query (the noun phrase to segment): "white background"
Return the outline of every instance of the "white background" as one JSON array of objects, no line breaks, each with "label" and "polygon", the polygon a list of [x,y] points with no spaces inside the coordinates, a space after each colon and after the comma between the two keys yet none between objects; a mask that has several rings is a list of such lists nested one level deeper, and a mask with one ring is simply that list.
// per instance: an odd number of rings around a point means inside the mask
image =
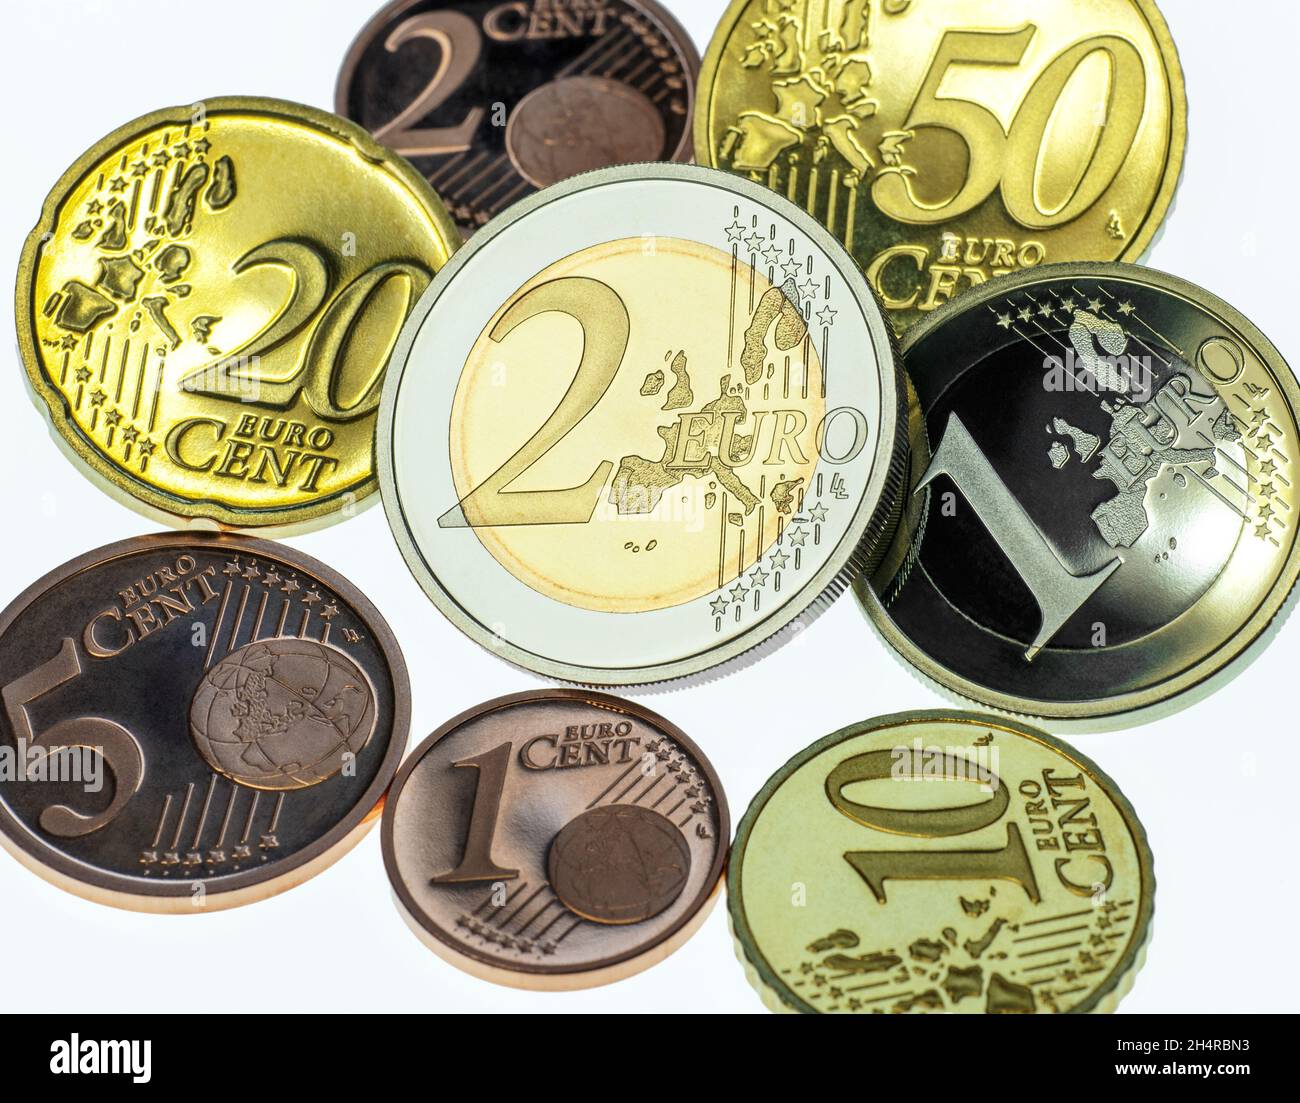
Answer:
[{"label": "white background", "polygon": [[[406,930],[391,901],[375,832],[330,871],[283,896],[232,912],[181,918],[144,916],[93,905],[60,892],[0,854],[0,946],[6,947],[0,1009],[11,1011],[668,1011],[757,1012],[761,1007],[735,962],[722,904],[694,940],[661,966],[605,989],[562,995],[521,993],[477,981],[435,958]],[[1189,711],[1136,730],[1073,739],[1122,785],[1149,831],[1158,880],[1154,941],[1124,1012],[1297,1010],[1300,960],[1286,949],[1300,906],[1295,841],[1298,620],[1238,680]],[[267,94],[331,109],[337,67],[379,0],[225,0],[221,3],[46,0],[2,5],[4,173],[0,175],[0,255],[12,270],[46,193],[69,163],[109,130],[152,109],[230,94]],[[1163,0],[1162,6],[1181,54],[1190,98],[1190,144],[1178,203],[1148,262],[1201,284],[1239,307],[1300,365],[1300,311],[1296,310],[1295,150],[1292,92],[1300,7],[1287,0],[1243,0],[1230,8],[1209,0]],[[794,644],[727,680],[646,701],[692,734],[711,757],[726,786],[735,820],[767,777],[800,748],[837,728],[872,715],[941,704],[882,649],[851,598],[840,602]],[[56,448],[28,400],[11,328],[0,384],[6,446],[0,476],[9,539],[0,544],[0,607],[43,573],[84,551],[152,527],[92,487]],[[386,615],[403,646],[414,682],[413,744],[453,714],[488,698],[538,685],[465,640],[427,601],[406,570],[378,507],[340,525],[290,542],[349,576]],[[668,0],[703,52],[726,0]]]}]

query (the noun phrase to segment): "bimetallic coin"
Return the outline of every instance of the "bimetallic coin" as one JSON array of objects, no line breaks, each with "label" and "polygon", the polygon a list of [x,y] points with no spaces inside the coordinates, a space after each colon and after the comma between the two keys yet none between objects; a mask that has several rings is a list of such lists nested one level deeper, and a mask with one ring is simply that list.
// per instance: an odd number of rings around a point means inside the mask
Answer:
[{"label": "bimetallic coin", "polygon": [[726,799],[710,763],[684,734],[658,715],[629,702],[598,694],[559,690],[528,693],[497,699],[456,717],[430,736],[403,765],[385,809],[382,835],[385,864],[403,917],[425,944],[456,966],[483,978],[517,988],[566,990],[596,986],[627,977],[668,957],[702,924],[717,897],[730,831]]},{"label": "bimetallic coin", "polygon": [[643,684],[696,675],[739,656],[821,611],[855,572],[877,561],[896,515],[906,442],[902,413],[903,384],[887,323],[852,259],[810,217],[757,184],[695,166],[659,165],[606,169],[545,190],[472,239],[419,303],[405,331],[384,396],[378,448],[389,520],[417,579],[448,618],[500,657],[547,676],[590,684]]},{"label": "bimetallic coin", "polygon": [[336,110],[368,127],[378,139],[412,161],[441,194],[466,235],[535,190],[587,171],[625,163],[690,159],[694,93],[699,57],[688,35],[668,12],[652,0],[557,3],[552,0],[396,0],[378,13],[357,37],[342,68],[336,92]]},{"label": "bimetallic coin", "polygon": [[69,453],[109,492],[166,523],[203,519],[238,528],[302,529],[354,507],[374,491],[373,432],[386,364],[407,312],[459,242],[458,232],[423,179],[354,124],[311,108],[260,98],[224,98],[148,114],[107,136],[77,161],[54,187],[22,255],[16,291],[18,336],[28,378]]},{"label": "bimetallic coin", "polygon": [[1152,861],[1144,830],[1122,792],[1088,759],[1053,737],[1005,719],[960,712],[920,711],[873,719],[842,729],[799,753],[772,777],[751,804],[738,829],[727,874],[728,905],[739,956],[753,985],[773,1011],[813,1013],[1065,1013],[1112,1011],[1129,989],[1145,955],[1155,901]]},{"label": "bimetallic coin", "polygon": [[1084,727],[1122,726],[1188,704],[1240,669],[1279,625],[1300,573],[1300,554],[1295,537],[1297,409],[1300,387],[1276,348],[1236,310],[1186,281],[1129,265],[1061,265],[1005,279],[962,298],[908,333],[903,355],[918,398],[923,431],[912,444],[911,503],[886,572],[856,584],[857,595],[884,637],[921,673],[950,692],[994,708]]},{"label": "bimetallic coin", "polygon": [[967,287],[1049,261],[1138,259],[1154,239],[1176,192],[1186,141],[1186,104],[1181,67],[1166,25],[1152,0],[1014,0],[991,5],[984,0],[734,0],[712,41],[701,74],[695,126],[696,161],[761,180],[818,216],[864,267],[900,332]]},{"label": "bimetallic coin", "polygon": [[179,914],[228,908],[266,898],[305,881],[341,857],[370,829],[405,748],[409,719],[409,688],[402,656],[386,624],[362,594],[322,564],[281,545],[241,538],[175,534],[142,537],[101,548],[63,566],[30,587],[0,615],[0,679],[5,707],[0,723],[0,845],[56,886],[91,900],[138,911]]}]

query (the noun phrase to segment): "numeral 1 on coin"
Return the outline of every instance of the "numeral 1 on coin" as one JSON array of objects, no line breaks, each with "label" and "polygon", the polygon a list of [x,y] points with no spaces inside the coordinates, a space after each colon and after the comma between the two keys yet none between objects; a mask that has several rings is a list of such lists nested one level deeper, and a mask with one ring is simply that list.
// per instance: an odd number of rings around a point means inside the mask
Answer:
[{"label": "numeral 1 on coin", "polygon": [[453,763],[454,768],[473,768],[477,770],[476,790],[462,859],[454,871],[431,878],[433,884],[450,884],[517,879],[519,870],[502,868],[492,857],[492,852],[512,745],[507,742],[483,754]]}]

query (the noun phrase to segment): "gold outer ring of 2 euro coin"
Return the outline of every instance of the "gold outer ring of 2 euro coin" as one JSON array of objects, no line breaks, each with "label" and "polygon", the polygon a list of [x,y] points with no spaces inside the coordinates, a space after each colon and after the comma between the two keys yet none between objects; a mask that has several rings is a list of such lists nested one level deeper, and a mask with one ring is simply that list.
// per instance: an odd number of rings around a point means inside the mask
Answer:
[{"label": "gold outer ring of 2 euro coin", "polygon": [[[1044,732],[1007,718],[949,710],[917,710],[866,720],[829,735],[794,756],[762,787],[739,824],[727,872],[728,909],[735,949],[748,978],[770,1011],[792,1013],[900,1011],[1111,1012],[1130,989],[1150,941],[1155,887],[1153,860],[1143,826],[1124,794],[1087,756]],[[940,798],[871,804],[870,786],[927,781],[954,788],[978,783],[988,799],[941,806]],[[1069,817],[1095,815],[1086,839],[1071,829]],[[1034,951],[1056,947],[1049,963]],[[802,887],[802,907],[791,897]]]},{"label": "gold outer ring of 2 euro coin", "polygon": [[283,535],[322,526],[369,501],[379,485],[373,462],[373,429],[386,365],[405,316],[461,238],[427,181],[355,124],[314,108],[261,97],[220,97],[146,114],[107,135],[76,160],[50,192],[21,254],[16,289],[16,324],[27,380],[51,424],[56,442],[99,488],[157,522]]},{"label": "gold outer ring of 2 euro coin", "polygon": [[762,181],[817,215],[861,263],[900,333],[964,289],[1042,263],[1079,260],[1139,260],[1152,244],[1175,197],[1187,141],[1187,106],[1183,74],[1169,29],[1153,0],[1102,0],[1082,7],[1067,0],[998,5],[996,19],[980,0],[893,0],[871,7],[834,0],[805,0],[773,21],[759,0],[733,0],[706,53],[696,103],[696,160]]}]

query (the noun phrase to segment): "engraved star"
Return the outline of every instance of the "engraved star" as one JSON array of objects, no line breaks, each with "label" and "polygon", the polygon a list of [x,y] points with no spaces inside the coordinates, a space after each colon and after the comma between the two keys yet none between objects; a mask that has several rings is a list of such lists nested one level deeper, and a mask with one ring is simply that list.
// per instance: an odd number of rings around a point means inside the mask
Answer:
[{"label": "engraved star", "polygon": [[197,155],[202,156],[207,153],[210,148],[210,144],[204,137],[194,143],[193,147],[194,151]]},{"label": "engraved star", "polygon": [[104,421],[106,426],[113,427],[117,426],[121,421],[121,413],[115,409],[110,409],[105,415]]},{"label": "engraved star", "polygon": [[809,516],[814,523],[823,523],[827,520],[828,512],[826,508],[819,503],[808,510]]},{"label": "engraved star", "polygon": [[791,545],[796,548],[805,546],[806,539],[808,534],[803,528],[797,526],[788,533]]},{"label": "engraved star", "polygon": [[1261,484],[1259,491],[1260,495],[1266,498],[1271,498],[1275,491],[1275,487],[1273,483],[1270,482]]},{"label": "engraved star", "polygon": [[770,556],[770,564],[774,570],[780,570],[785,568],[789,558],[783,551],[778,550]]},{"label": "engraved star", "polygon": [[189,157],[191,152],[191,148],[187,142],[183,141],[174,146],[172,152],[175,157],[183,159]]},{"label": "engraved star", "polygon": [[763,238],[756,232],[744,241],[751,253],[757,253],[760,249],[763,243]]},{"label": "engraved star", "polygon": [[747,596],[749,591],[741,583],[737,583],[729,592],[732,599],[737,602],[742,602]]},{"label": "engraved star", "polygon": [[261,573],[260,568],[256,565],[256,561],[250,561],[250,565],[242,572],[242,577],[248,580],[255,580],[259,578]]},{"label": "engraved star", "polygon": [[737,243],[743,240],[746,228],[738,219],[725,230],[729,243]]},{"label": "engraved star", "polygon": [[1003,313],[998,315],[997,325],[1005,329],[1010,329],[1012,325],[1012,317],[1008,314]]},{"label": "engraved star", "polygon": [[122,433],[122,439],[124,443],[132,443],[138,438],[139,434],[138,430],[133,426],[128,426]]},{"label": "engraved star", "polygon": [[1076,301],[1071,297],[1062,300],[1060,306],[1061,310],[1068,313],[1073,313],[1076,306]]},{"label": "engraved star", "polygon": [[90,370],[82,366],[75,374],[75,377],[78,383],[85,383],[90,379],[92,374]]},{"label": "engraved star", "polygon": [[1261,450],[1266,451],[1272,448],[1274,442],[1272,437],[1266,433],[1258,438],[1256,443]]},{"label": "engraved star", "polygon": [[1100,299],[1094,297],[1094,298],[1089,301],[1088,306],[1090,311],[1094,313],[1102,311],[1103,305]]},{"label": "engraved star", "polygon": [[1260,467],[1261,474],[1267,477],[1272,477],[1277,471],[1277,466],[1274,460],[1270,457]]},{"label": "engraved star", "polygon": [[304,595],[302,599],[303,603],[310,606],[321,602],[323,598],[317,590],[313,589]]},{"label": "engraved star", "polygon": [[286,594],[291,594],[300,589],[300,586],[296,579],[290,578],[281,589]]},{"label": "engraved star", "polygon": [[1028,308],[1022,308],[1017,315],[1022,322],[1028,322],[1032,316],[1032,311]]},{"label": "engraved star", "polygon": [[263,584],[269,587],[275,587],[281,581],[281,577],[275,568],[272,568],[265,572],[261,580]]},{"label": "engraved star", "polygon": [[782,255],[782,251],[773,242],[764,253],[764,258],[770,266],[776,266]]},{"label": "engraved star", "polygon": [[816,316],[818,321],[823,327],[829,327],[833,322],[838,312],[826,305]]},{"label": "engraved star", "polygon": [[134,177],[142,177],[147,174],[149,167],[145,161],[142,160],[134,162],[131,166],[131,172]]},{"label": "engraved star", "polygon": [[728,606],[727,600],[719,595],[710,605],[711,610],[715,616],[722,616],[726,613]]},{"label": "engraved star", "polygon": [[58,343],[59,347],[69,351],[77,347],[77,339],[71,334],[66,334]]},{"label": "engraved star", "polygon": [[1048,303],[1045,302],[1039,306],[1038,312],[1041,316],[1046,317],[1053,315],[1053,307]]},{"label": "engraved star", "polygon": [[1258,513],[1261,520],[1266,520],[1273,516],[1275,512],[1269,503],[1266,501],[1260,505]]},{"label": "engraved star", "polygon": [[764,587],[769,576],[768,573],[763,571],[761,567],[755,567],[748,576],[750,582],[753,587],[758,588]]},{"label": "engraved star", "polygon": [[782,268],[782,272],[786,280],[794,279],[799,273],[801,269],[797,259],[791,257]]},{"label": "engraved star", "polygon": [[320,617],[328,622],[338,615],[340,611],[337,605],[330,601],[320,612]]},{"label": "engraved star", "polygon": [[1267,539],[1271,537],[1271,531],[1267,521],[1257,526],[1255,530],[1255,535],[1261,539]]},{"label": "engraved star", "polygon": [[169,160],[169,154],[164,150],[158,150],[153,156],[152,161],[155,166],[165,166]]},{"label": "engraved star", "polygon": [[810,300],[815,300],[818,294],[819,289],[817,284],[809,277],[799,288],[800,295],[804,298]]},{"label": "engraved star", "polygon": [[152,455],[155,448],[154,442],[146,437],[138,446],[138,453],[141,458],[147,458]]},{"label": "engraved star", "polygon": [[1120,313],[1126,316],[1131,315],[1135,309],[1131,302],[1126,301],[1117,306]]},{"label": "engraved star", "polygon": [[238,575],[242,572],[242,568],[240,564],[240,557],[236,556],[234,560],[228,561],[221,573],[227,575]]},{"label": "engraved star", "polygon": [[127,186],[126,180],[120,176],[116,176],[109,181],[109,190],[115,193],[119,193],[126,190]]},{"label": "engraved star", "polygon": [[87,213],[91,215],[95,215],[101,212],[102,208],[102,204],[97,198],[89,202],[87,206]]},{"label": "engraved star", "polygon": [[1269,420],[1269,415],[1266,406],[1252,410],[1251,417],[1251,421],[1252,425],[1259,425]]},{"label": "engraved star", "polygon": [[91,396],[91,401],[92,405],[99,407],[106,401],[107,397],[106,393],[101,389],[96,389]]}]

